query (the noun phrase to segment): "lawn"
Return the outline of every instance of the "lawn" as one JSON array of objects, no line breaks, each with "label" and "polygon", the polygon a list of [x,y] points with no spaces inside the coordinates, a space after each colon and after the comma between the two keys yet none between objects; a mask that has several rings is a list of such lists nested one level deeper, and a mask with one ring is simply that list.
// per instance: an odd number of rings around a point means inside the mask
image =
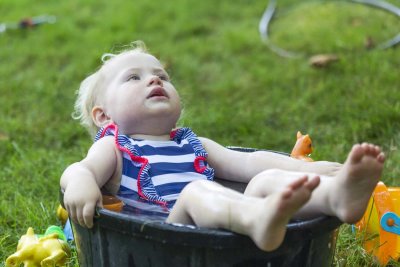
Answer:
[{"label": "lawn", "polygon": [[[311,135],[315,148],[313,155],[314,160],[344,161],[352,144],[365,141],[379,144],[388,156],[382,179],[388,186],[399,186],[400,166],[400,100],[400,47],[385,50],[367,49],[365,42],[379,44],[398,34],[400,19],[383,11],[362,5],[343,1],[278,1],[278,11],[270,26],[271,41],[277,46],[305,55],[297,59],[283,58],[273,52],[261,41],[258,31],[258,23],[268,1],[211,1],[160,0],[112,1],[54,1],[2,0],[0,6],[0,22],[13,22],[26,17],[46,14],[56,16],[57,22],[30,29],[8,30],[0,35],[0,180],[0,266],[4,266],[4,259],[15,251],[18,239],[30,225],[40,234],[50,225],[58,224],[55,214],[58,203],[59,178],[65,167],[83,157],[92,141],[87,133],[71,116],[76,91],[81,81],[98,67],[102,53],[115,51],[135,40],[144,40],[151,51],[165,63],[174,83],[184,100],[184,115],[179,123],[192,128],[200,135],[209,137],[223,144],[261,148],[290,152],[298,130]],[[336,266],[373,266],[371,259],[362,250],[348,226],[342,226],[335,261]],[[340,60],[320,70],[310,67],[307,57],[322,53],[335,53]],[[400,5],[400,0],[392,0],[393,4]]]}]

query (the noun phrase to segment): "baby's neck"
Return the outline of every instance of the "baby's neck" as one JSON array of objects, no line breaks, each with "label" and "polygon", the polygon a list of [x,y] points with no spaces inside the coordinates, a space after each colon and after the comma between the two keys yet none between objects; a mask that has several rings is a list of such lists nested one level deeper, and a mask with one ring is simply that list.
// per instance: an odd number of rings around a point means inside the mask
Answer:
[{"label": "baby's neck", "polygon": [[134,134],[129,136],[135,139],[138,139],[154,141],[169,141],[170,139],[170,135],[154,135],[138,134]]}]

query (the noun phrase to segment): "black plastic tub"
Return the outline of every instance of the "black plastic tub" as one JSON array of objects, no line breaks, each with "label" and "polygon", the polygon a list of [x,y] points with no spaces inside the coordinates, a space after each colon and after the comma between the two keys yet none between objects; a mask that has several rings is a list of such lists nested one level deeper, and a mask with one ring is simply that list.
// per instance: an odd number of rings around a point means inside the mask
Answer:
[{"label": "black plastic tub", "polygon": [[[167,224],[162,217],[141,212],[141,210],[133,209],[128,213],[101,209],[91,230],[72,223],[79,261],[81,267],[93,267],[154,266],[158,267],[201,266],[213,266],[217,267],[230,266],[264,266],[268,267],[279,266],[297,266],[301,267],[310,266],[331,266],[335,250],[337,232],[336,229],[342,224],[337,218],[325,216],[303,221],[293,221],[288,224],[286,237],[283,243],[276,251],[266,252],[259,250],[249,237],[220,229],[201,228],[189,225]],[[242,191],[245,185],[231,182],[222,182],[227,186],[237,190]],[[245,151],[253,151],[250,149],[239,149]]]},{"label": "black plastic tub", "polygon": [[168,267],[177,266],[295,266],[303,267],[308,266],[331,266],[335,248],[336,228],[341,224],[335,217],[321,217],[311,220],[289,223],[286,237],[282,245],[276,250],[272,252],[264,252],[257,248],[249,237],[223,230],[199,228],[190,226],[180,226],[167,224],[159,221],[152,221],[124,214],[120,214],[106,210],[100,210],[100,216],[91,230],[77,225],[73,225],[76,244],[78,252],[80,267],[107,266],[164,266]]}]

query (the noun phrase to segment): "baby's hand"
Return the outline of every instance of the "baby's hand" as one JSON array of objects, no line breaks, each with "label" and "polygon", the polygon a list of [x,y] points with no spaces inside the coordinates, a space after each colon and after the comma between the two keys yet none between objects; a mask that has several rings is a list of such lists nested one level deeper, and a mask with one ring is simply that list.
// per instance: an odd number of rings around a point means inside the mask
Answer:
[{"label": "baby's hand", "polygon": [[96,206],[102,207],[102,196],[100,191],[96,183],[90,179],[85,179],[86,177],[77,182],[69,183],[64,193],[64,206],[68,212],[69,216],[75,223],[79,223],[81,226],[91,228],[93,225],[93,219]]},{"label": "baby's hand", "polygon": [[305,162],[303,167],[302,170],[306,172],[317,173],[315,174],[331,176],[336,176],[342,167],[342,164],[336,162],[322,161],[317,161],[313,162]]}]

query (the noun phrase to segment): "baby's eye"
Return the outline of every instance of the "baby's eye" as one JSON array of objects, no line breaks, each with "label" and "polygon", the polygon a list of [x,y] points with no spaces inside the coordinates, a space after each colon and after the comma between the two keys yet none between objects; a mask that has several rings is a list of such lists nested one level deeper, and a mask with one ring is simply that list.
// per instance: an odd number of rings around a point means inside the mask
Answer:
[{"label": "baby's eye", "polygon": [[127,81],[132,80],[140,80],[140,76],[136,74],[132,74],[134,75],[130,75],[127,80]]},{"label": "baby's eye", "polygon": [[167,75],[163,74],[160,74],[158,75],[161,80],[165,81],[169,81],[169,77]]}]

